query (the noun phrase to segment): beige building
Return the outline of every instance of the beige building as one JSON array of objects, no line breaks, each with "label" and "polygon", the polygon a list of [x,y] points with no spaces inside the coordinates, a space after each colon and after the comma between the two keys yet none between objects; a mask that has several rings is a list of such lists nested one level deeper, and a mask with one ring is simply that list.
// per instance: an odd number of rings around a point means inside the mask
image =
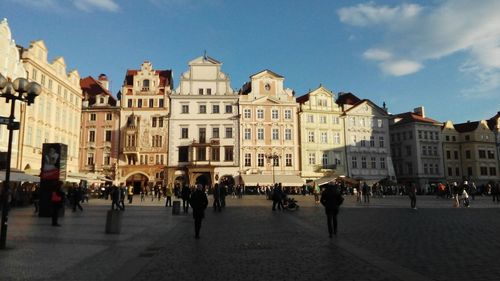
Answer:
[{"label": "beige building", "polygon": [[147,186],[151,187],[157,184],[164,184],[165,176],[164,170],[168,160],[168,116],[170,111],[169,104],[169,98],[173,85],[171,70],[155,70],[150,62],[145,61],[139,70],[127,70],[122,90],[119,94],[120,106],[120,129],[121,133],[120,144],[120,153],[117,171],[117,180],[134,186],[134,192],[139,193],[140,189]]},{"label": "beige building", "polygon": [[241,129],[240,138],[241,147],[240,152],[241,157],[240,166],[241,179],[246,186],[269,185],[280,182],[284,186],[300,186],[304,183],[300,176],[299,134],[298,117],[299,106],[292,90],[284,88],[284,77],[269,70],[264,70],[250,77],[251,81],[244,84],[240,91],[239,108]]},{"label": "beige building", "polygon": [[[0,72],[4,77],[13,81],[17,78],[26,78],[26,71],[20,59],[20,54],[15,42],[12,37],[10,29],[7,20],[3,19],[0,23]],[[19,152],[19,131],[14,131],[13,133],[12,154],[10,166],[16,168],[21,169],[21,160]],[[1,159],[3,166],[6,160],[6,155],[8,147],[8,135],[9,133],[6,125],[0,125],[0,151],[5,159]],[[10,106],[7,106],[4,99],[1,99],[0,116],[5,117],[9,117],[10,113]],[[17,101],[14,115],[17,121],[19,121],[21,116],[21,103]]]},{"label": "beige building", "polygon": [[221,70],[222,63],[205,55],[189,61],[189,69],[181,75],[178,89],[170,96],[171,106],[171,112],[169,122],[169,139],[168,184],[172,186],[188,184],[193,185],[198,183],[207,186],[213,186],[216,182],[229,186],[234,185],[239,169],[239,141],[238,96],[235,91],[231,88],[230,77]]},{"label": "beige building", "polygon": [[499,177],[497,151],[495,136],[494,132],[490,130],[486,121],[482,119],[481,121],[469,122],[454,125],[455,130],[459,133],[458,141],[460,145],[461,171],[462,178],[476,183],[477,184],[483,184],[492,181],[497,181]]},{"label": "beige building", "polygon": [[345,132],[346,168],[347,176],[372,184],[384,179],[396,180],[390,152],[389,133],[389,116],[385,108],[381,108],[366,98],[362,100],[350,93],[339,94],[337,102],[343,109],[342,121],[344,126]]},{"label": "beige building", "polygon": [[443,124],[441,131],[443,158],[443,171],[446,182],[455,182],[460,183],[464,175],[462,170],[462,166],[460,134],[455,128],[451,121],[448,121]]},{"label": "beige building", "polygon": [[80,152],[79,162],[80,172],[85,173],[94,173],[102,178],[106,178],[110,180],[115,180],[116,167],[118,158],[119,144],[119,139],[120,111],[116,100],[109,91],[109,83],[106,75],[101,74],[97,80],[90,76],[80,80],[80,84],[83,92],[81,127]]},{"label": "beige building", "polygon": [[[500,170],[500,110],[496,115],[491,118],[487,121],[489,127],[493,132],[495,134],[496,140],[497,154],[498,166],[497,166]],[[499,172],[500,174],[500,171],[496,171]]]},{"label": "beige building", "polygon": [[80,127],[82,92],[80,86],[80,77],[76,69],[67,73],[65,60],[60,56],[48,62],[48,51],[43,41],[32,41],[29,48],[21,50],[21,58],[27,73],[28,80],[38,82],[42,87],[42,93],[36,99],[34,104],[30,106],[23,105],[21,119],[22,121],[20,135],[23,136],[20,142],[20,168],[39,171],[41,164],[42,143],[62,143],[67,145],[67,170],[69,174],[78,172],[78,165],[80,133]]},{"label": "beige building", "polygon": [[301,177],[305,180],[313,180],[325,177],[339,176],[345,174],[345,153],[344,130],[343,123],[340,116],[342,115],[341,107],[335,103],[335,94],[321,85],[320,87],[298,98],[297,101],[300,105],[299,118],[299,124],[301,171]]}]

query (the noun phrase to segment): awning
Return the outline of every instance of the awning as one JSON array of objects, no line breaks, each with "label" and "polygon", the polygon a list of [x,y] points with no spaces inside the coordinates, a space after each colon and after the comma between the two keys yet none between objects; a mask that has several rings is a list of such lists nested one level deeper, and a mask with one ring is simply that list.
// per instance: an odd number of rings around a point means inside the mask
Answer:
[{"label": "awning", "polygon": [[318,186],[320,186],[328,183],[336,179],[338,177],[336,176],[326,176],[328,177],[323,177],[319,179],[312,181],[308,183],[309,186],[313,186],[314,184]]},{"label": "awning", "polygon": [[305,183],[301,177],[294,175],[275,175],[274,180],[272,175],[265,175],[255,174],[253,175],[241,175],[243,182],[246,186],[257,186],[257,183],[259,186],[266,185],[273,185],[275,181],[275,183],[280,183],[284,186],[301,186]]},{"label": "awning", "polygon": [[[10,176],[10,181],[13,182],[40,182],[40,178],[39,177],[23,173],[24,172],[11,171]],[[5,179],[5,171],[0,171],[0,181],[4,181]]]}]

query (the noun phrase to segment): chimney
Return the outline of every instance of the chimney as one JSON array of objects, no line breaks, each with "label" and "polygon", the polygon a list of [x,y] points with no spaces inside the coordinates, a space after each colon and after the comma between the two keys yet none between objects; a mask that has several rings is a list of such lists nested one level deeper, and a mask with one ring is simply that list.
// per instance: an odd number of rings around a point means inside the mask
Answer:
[{"label": "chimney", "polygon": [[100,74],[98,78],[98,82],[102,85],[101,86],[107,90],[109,90],[109,82],[106,75],[104,74]]},{"label": "chimney", "polygon": [[421,116],[421,117],[425,118],[425,111],[423,106],[419,106],[421,107],[418,107],[414,109],[414,113]]}]

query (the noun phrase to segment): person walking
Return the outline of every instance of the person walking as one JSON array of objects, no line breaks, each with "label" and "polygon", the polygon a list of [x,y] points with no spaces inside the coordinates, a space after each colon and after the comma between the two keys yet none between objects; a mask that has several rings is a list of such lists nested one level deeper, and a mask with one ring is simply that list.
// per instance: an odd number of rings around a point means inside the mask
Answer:
[{"label": "person walking", "polygon": [[184,185],[182,188],[181,193],[181,197],[183,201],[183,211],[184,213],[188,213],[189,205],[190,193],[191,193],[190,189],[188,185]]},{"label": "person walking", "polygon": [[127,195],[127,187],[123,184],[125,183],[121,183],[119,188],[120,194],[119,202],[121,206],[121,210],[125,211],[125,206],[124,202]]},{"label": "person walking", "polygon": [[31,195],[32,201],[35,208],[34,214],[38,213],[39,209],[39,186],[37,185],[36,184],[33,188]]},{"label": "person walking", "polygon": [[276,204],[279,211],[283,209],[282,198],[283,200],[283,193],[278,183],[276,183],[273,190],[272,194],[272,198],[273,202],[272,209],[274,212],[276,209]]},{"label": "person walking", "polygon": [[453,199],[453,207],[459,207],[459,194],[460,188],[457,183],[458,182],[454,182],[452,187]]},{"label": "person walking", "polygon": [[364,182],[362,187],[362,191],[364,202],[365,203],[370,203],[370,198],[371,192],[370,187],[366,184],[368,183]]},{"label": "person walking", "polygon": [[213,190],[213,200],[214,198],[213,207],[214,211],[218,211],[221,212],[221,189],[218,183],[215,183]]},{"label": "person walking", "polygon": [[129,204],[132,204],[133,200],[134,190],[132,189],[134,189],[132,185],[128,185],[127,188],[127,195]]},{"label": "person walking", "polygon": [[82,199],[82,190],[80,186],[77,185],[79,184],[74,183],[71,195],[71,201],[73,208],[73,212],[76,212],[77,206],[80,211],[83,211],[83,209],[80,203]]},{"label": "person walking", "polygon": [[208,205],[208,199],[206,193],[204,192],[201,184],[197,184],[196,189],[191,195],[189,199],[189,203],[193,210],[193,216],[195,224],[195,239],[199,239],[200,237],[201,224],[204,217],[204,212]]},{"label": "person walking", "polygon": [[417,209],[416,206],[416,192],[417,194],[416,185],[413,183],[409,183],[407,192],[410,199],[410,207],[415,210]]},{"label": "person walking", "polygon": [[493,203],[496,200],[497,203],[499,203],[500,197],[500,190],[499,183],[492,183],[491,186],[491,192]]},{"label": "person walking", "polygon": [[52,226],[60,227],[61,226],[58,222],[59,211],[64,205],[64,201],[65,195],[63,189],[62,190],[63,183],[62,181],[58,181],[55,189],[52,193],[51,195],[52,215]]},{"label": "person walking", "polygon": [[115,185],[112,186],[111,195],[112,202],[111,209],[114,210],[115,210],[115,206],[117,210],[123,210],[121,204],[120,205],[121,198],[120,200],[121,194],[121,192],[119,187]]},{"label": "person walking", "polygon": [[166,187],[165,193],[166,197],[166,202],[165,207],[171,207],[172,205],[172,200],[173,190],[170,184]]},{"label": "person walking", "polygon": [[324,191],[322,192],[320,202],[325,207],[325,211],[327,218],[327,224],[329,233],[329,237],[332,238],[332,234],[337,235],[338,226],[337,217],[339,210],[340,205],[343,203],[344,199],[337,185],[335,184],[329,183],[326,187]]}]

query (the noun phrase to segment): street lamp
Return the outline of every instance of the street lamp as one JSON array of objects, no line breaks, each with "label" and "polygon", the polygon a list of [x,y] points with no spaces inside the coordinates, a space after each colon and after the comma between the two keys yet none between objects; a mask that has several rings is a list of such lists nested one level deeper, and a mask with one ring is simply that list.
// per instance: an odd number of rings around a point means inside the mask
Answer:
[{"label": "street lamp", "polygon": [[32,104],[37,96],[41,93],[42,89],[38,83],[34,82],[30,82],[24,78],[16,78],[13,82],[0,74],[0,97],[5,98],[7,103],[11,102],[11,107],[10,116],[7,118],[0,116],[0,124],[6,124],[9,131],[8,145],[7,158],[7,162],[5,174],[5,179],[3,183],[2,198],[2,213],[0,239],[0,249],[5,249],[6,245],[6,240],[8,220],[8,213],[9,209],[8,204],[8,199],[10,180],[10,174],[11,168],[10,168],[12,152],[13,132],[15,130],[19,130],[20,126],[19,122],[14,121],[15,103],[16,100],[27,102],[28,106]]},{"label": "street lamp", "polygon": [[273,187],[275,184],[275,175],[274,173],[275,161],[277,161],[281,156],[274,152],[272,153],[265,154],[266,159],[270,162],[271,162],[272,166],[272,171]]}]

